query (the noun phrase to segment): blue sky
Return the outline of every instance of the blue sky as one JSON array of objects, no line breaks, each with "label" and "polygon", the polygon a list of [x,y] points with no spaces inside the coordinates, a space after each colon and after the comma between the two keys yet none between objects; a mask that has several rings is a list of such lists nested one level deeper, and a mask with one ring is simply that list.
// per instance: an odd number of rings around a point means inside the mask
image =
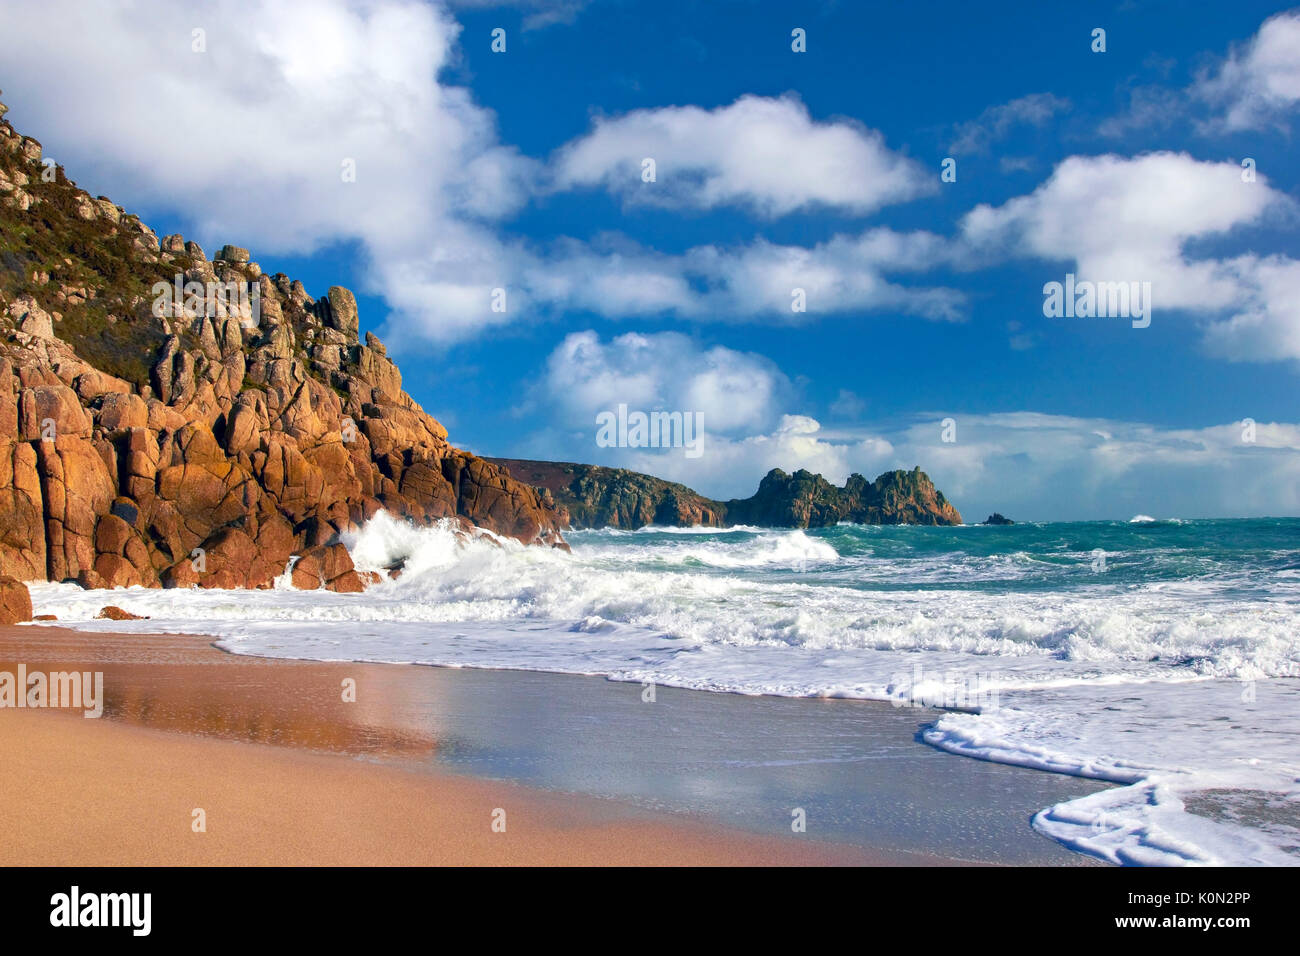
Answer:
[{"label": "blue sky", "polygon": [[[1296,399],[1300,336],[1300,255],[1295,128],[1300,112],[1300,15],[1276,4],[1143,2],[1058,4],[650,3],[627,1],[436,4],[329,0],[317,4],[216,2],[193,10],[151,2],[4,10],[0,24],[16,43],[0,79],[12,120],[86,187],[140,212],[158,232],[249,246],[264,269],[300,277],[314,295],[341,283],[359,293],[363,324],[386,340],[412,395],[449,427],[453,441],[476,452],[624,465],[680,480],[717,497],[748,494],[768,467],[809,467],[833,478],[921,464],[971,521],[995,510],[1028,519],[1300,513],[1300,430]],[[598,448],[594,415],[619,404],[703,413],[706,450]],[[1126,318],[1045,318],[1042,286],[1065,278],[1153,283],[1152,324],[1135,329]],[[506,289],[506,313],[490,311],[490,289]],[[807,292],[807,312],[789,311],[794,286]],[[656,158],[656,182],[641,182],[642,158]],[[807,52],[791,51],[793,28],[806,30]],[[344,159],[356,160],[356,183],[339,180]],[[956,159],[956,182],[939,179],[946,157]],[[505,29],[506,52],[491,51],[493,29]],[[956,441],[941,440],[942,419],[954,420]],[[1105,53],[1091,50],[1096,27],[1105,29]],[[1240,163],[1249,156],[1258,176],[1243,182]]]}]

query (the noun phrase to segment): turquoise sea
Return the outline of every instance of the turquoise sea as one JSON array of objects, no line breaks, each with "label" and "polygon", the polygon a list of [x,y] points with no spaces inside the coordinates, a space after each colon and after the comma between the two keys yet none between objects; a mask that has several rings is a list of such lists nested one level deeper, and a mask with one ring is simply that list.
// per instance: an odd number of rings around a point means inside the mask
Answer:
[{"label": "turquoise sea", "polygon": [[[601,675],[616,680],[726,693],[869,699],[938,708],[920,743],[956,755],[1119,783],[1038,812],[1032,825],[1061,844],[1115,863],[1295,863],[1300,850],[1300,519],[1133,520],[950,527],[838,526],[813,530],[666,528],[571,533],[572,554],[481,538],[467,543],[446,527],[416,529],[380,514],[348,542],[358,567],[379,569],[405,557],[404,573],[357,596],[295,591],[287,585],[260,592],[132,590],[114,601],[152,619],[126,627],[217,635],[231,652],[305,658],[403,662]],[[72,585],[36,585],[36,609],[93,629],[101,599]]]}]

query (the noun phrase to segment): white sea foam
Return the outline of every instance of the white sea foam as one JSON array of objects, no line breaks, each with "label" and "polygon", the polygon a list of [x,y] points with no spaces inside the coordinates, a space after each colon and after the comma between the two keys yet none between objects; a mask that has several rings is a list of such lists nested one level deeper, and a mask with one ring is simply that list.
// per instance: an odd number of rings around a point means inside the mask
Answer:
[{"label": "white sea foam", "polygon": [[999,694],[996,708],[943,715],[926,735],[929,743],[957,754],[1113,780],[1125,786],[1043,811],[1034,826],[1067,844],[1119,863],[1295,862],[1300,832],[1284,823],[1250,827],[1188,813],[1187,800],[1209,790],[1254,790],[1300,806],[1300,755],[1294,748],[1300,725],[1300,675],[1300,601],[1294,588],[1269,601],[1244,596],[1218,578],[1130,583],[1096,575],[1070,588],[987,589],[976,585],[991,580],[1032,584],[1046,573],[1083,574],[1088,551],[1065,551],[1055,566],[1045,556],[1016,551],[986,556],[935,551],[904,560],[880,556],[869,533],[843,555],[822,538],[802,531],[707,529],[681,534],[587,532],[573,536],[573,555],[497,539],[463,540],[447,525],[418,529],[380,514],[347,542],[359,569],[376,570],[404,560],[403,574],[358,596],[296,591],[287,585],[261,592],[131,589],[114,592],[111,602],[152,619],[138,622],[95,621],[105,595],[62,583],[32,586],[36,610],[85,628],[213,634],[231,652],[275,656],[530,669],[589,674],[717,691],[908,701],[942,677],[975,678]]}]

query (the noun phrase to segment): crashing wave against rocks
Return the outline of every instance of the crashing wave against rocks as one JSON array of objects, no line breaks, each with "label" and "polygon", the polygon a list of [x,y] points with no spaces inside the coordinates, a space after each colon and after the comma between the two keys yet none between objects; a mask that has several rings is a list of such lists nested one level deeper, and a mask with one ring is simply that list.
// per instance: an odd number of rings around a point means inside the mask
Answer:
[{"label": "crashing wave against rocks", "polygon": [[[359,339],[357,304],[351,292],[337,285],[317,300],[284,274],[265,275],[246,249],[228,245],[210,262],[199,245],[174,234],[163,238],[105,197],[93,198],[42,157],[40,142],[15,132],[0,112],[0,578],[76,582],[88,587],[132,586],[269,587],[295,556],[294,585],[355,592],[365,587],[339,537],[381,510],[424,524],[447,518],[468,531],[480,528],[527,543],[563,547],[563,517],[533,489],[486,460],[451,446],[445,429],[402,390],[402,375],[373,333]],[[212,288],[252,292],[200,305],[172,295],[159,304],[158,288]]]}]

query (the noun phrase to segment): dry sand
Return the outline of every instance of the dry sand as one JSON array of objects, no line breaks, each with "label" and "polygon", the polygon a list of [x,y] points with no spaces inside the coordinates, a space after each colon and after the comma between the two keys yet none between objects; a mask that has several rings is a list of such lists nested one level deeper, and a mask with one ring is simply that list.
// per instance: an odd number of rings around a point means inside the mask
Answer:
[{"label": "dry sand", "polygon": [[[54,627],[4,627],[0,629],[0,670],[102,670],[109,704],[104,718],[86,719],[80,711],[0,709],[0,834],[0,865],[514,865],[836,864],[945,862],[811,842],[802,837],[766,838],[608,801],[441,773],[422,760],[439,743],[357,704],[342,704],[338,690],[342,677],[361,675],[370,689],[394,671],[390,665],[323,664],[230,656],[195,638],[82,633]],[[195,809],[204,811],[206,832],[194,832]],[[494,811],[505,813],[505,832],[493,832]]]}]

